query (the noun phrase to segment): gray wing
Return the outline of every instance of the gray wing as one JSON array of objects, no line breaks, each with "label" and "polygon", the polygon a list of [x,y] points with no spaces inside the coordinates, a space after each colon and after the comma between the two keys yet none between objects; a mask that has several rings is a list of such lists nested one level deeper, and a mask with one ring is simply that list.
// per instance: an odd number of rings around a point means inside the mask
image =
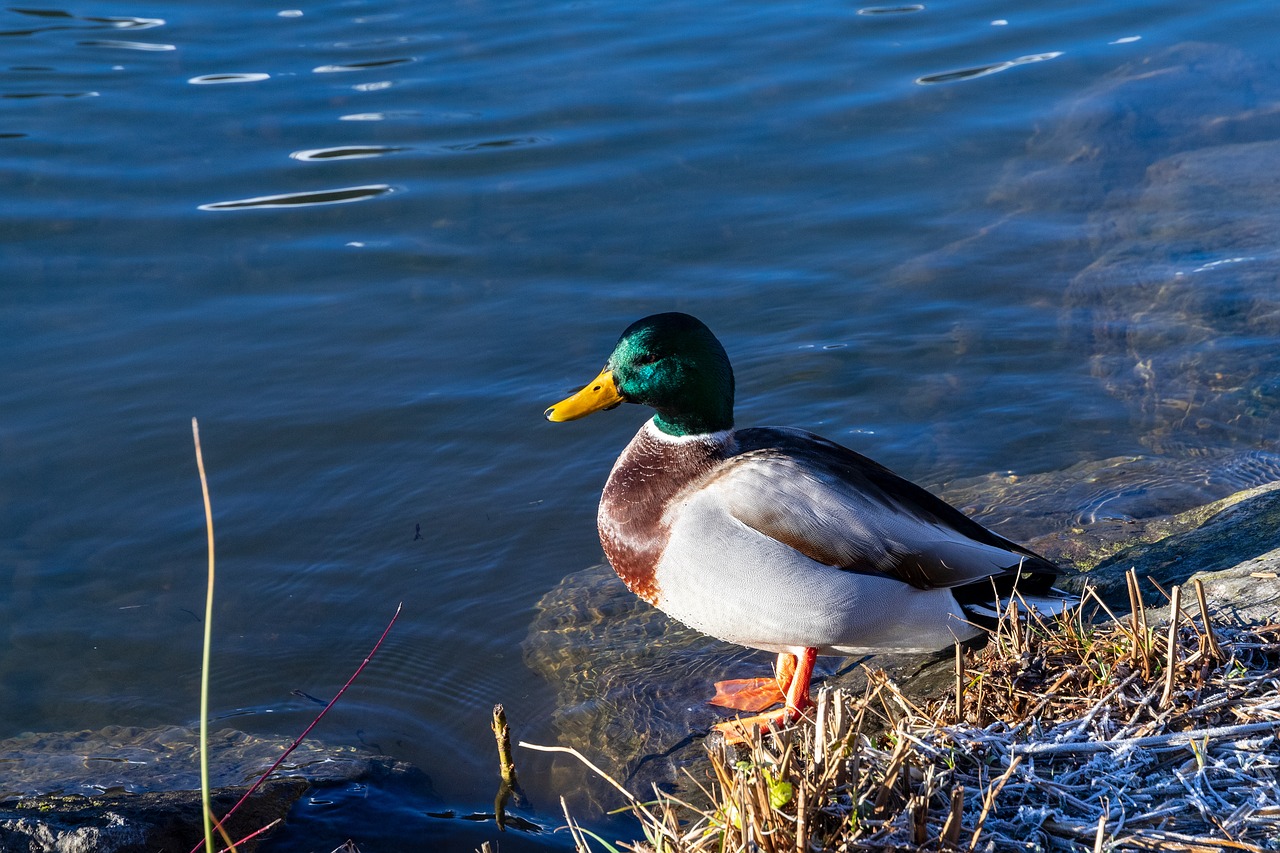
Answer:
[{"label": "gray wing", "polygon": [[989,531],[944,502],[865,457],[833,443],[801,431],[764,428],[739,432],[739,453],[725,463],[716,479],[703,487],[716,490],[724,507],[741,523],[824,564],[855,572],[888,576],[922,589],[959,587],[1022,569],[1048,587],[1057,569],[1037,555]]}]

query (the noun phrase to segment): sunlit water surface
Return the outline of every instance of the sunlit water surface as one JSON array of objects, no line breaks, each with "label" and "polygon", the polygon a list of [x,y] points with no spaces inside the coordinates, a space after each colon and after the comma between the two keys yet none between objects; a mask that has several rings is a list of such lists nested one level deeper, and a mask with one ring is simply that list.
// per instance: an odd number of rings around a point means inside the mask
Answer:
[{"label": "sunlit water surface", "polygon": [[[1038,129],[1114,70],[1191,39],[1265,58],[1274,52],[1280,23],[1270,2],[943,2],[873,8],[838,2],[317,2],[295,7],[246,2],[146,4],[95,1],[0,10],[0,739],[27,731],[195,723],[206,544],[189,419],[199,417],[216,521],[218,578],[211,702],[219,723],[261,733],[297,733],[361,660],[401,601],[405,611],[379,656],[317,732],[331,741],[363,744],[416,764],[432,777],[438,799],[378,804],[382,822],[314,816],[276,849],[317,849],[351,835],[371,849],[474,849],[494,828],[422,816],[490,810],[496,773],[488,716],[503,701],[521,739],[554,744],[554,690],[521,661],[536,601],[566,574],[600,561],[593,511],[610,462],[644,415],[630,407],[574,425],[548,426],[541,410],[595,374],[623,326],[654,310],[685,310],[704,318],[723,339],[738,371],[739,422],[801,425],[838,439],[927,485],[1004,470],[1032,474],[1128,453],[1269,450],[1271,439],[1210,420],[1190,437],[1153,446],[1151,424],[1091,368],[1087,331],[1063,304],[1070,280],[1089,262],[1078,220],[1033,212],[999,248],[947,265],[947,247],[980,235],[1001,217],[988,200]],[[523,778],[536,820],[559,821],[544,756],[524,755]],[[1230,342],[1249,358],[1275,342],[1245,337]],[[522,841],[563,846],[564,835]]]}]

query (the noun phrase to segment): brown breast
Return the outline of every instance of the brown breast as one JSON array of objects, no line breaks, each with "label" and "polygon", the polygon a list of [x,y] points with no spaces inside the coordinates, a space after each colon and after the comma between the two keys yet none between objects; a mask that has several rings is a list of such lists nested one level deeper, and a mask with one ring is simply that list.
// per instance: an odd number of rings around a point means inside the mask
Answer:
[{"label": "brown breast", "polygon": [[638,432],[616,462],[604,490],[598,514],[598,526],[602,545],[607,559],[631,591],[652,605],[660,598],[654,572],[670,537],[664,510],[685,491],[704,481],[725,458],[727,446],[732,440],[732,433],[693,439],[667,439],[649,422]]}]

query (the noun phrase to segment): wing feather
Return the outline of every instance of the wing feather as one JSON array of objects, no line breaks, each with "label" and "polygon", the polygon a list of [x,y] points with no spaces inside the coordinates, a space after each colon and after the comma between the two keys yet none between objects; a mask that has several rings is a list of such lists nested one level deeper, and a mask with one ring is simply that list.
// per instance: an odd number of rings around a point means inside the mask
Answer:
[{"label": "wing feather", "polygon": [[703,488],[717,490],[719,499],[736,520],[824,564],[855,572],[888,576],[922,589],[961,587],[1011,572],[1033,579],[1026,586],[1049,588],[1057,569],[1038,555],[991,532],[935,496],[871,460],[837,444],[800,430],[758,428],[738,431],[738,451]]}]

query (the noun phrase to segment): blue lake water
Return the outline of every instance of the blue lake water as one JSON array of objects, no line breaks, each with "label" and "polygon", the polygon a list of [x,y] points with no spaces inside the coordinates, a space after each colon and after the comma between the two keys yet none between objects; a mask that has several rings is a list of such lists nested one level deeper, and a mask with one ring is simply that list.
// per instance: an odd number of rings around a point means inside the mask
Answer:
[{"label": "blue lake water", "polygon": [[[211,704],[220,723],[263,734],[299,732],[326,698],[358,664],[401,601],[405,611],[379,657],[316,734],[332,741],[369,745],[423,768],[440,800],[405,812],[490,810],[496,771],[487,716],[502,701],[520,739],[554,744],[555,691],[521,657],[536,602],[564,576],[601,560],[593,510],[611,461],[645,415],[633,406],[566,427],[545,424],[542,410],[594,375],[623,327],[655,310],[694,312],[720,334],[738,370],[739,423],[790,423],[824,433],[927,485],[1002,471],[1033,474],[1130,453],[1174,458],[1275,449],[1279,419],[1270,321],[1232,325],[1233,312],[1277,298],[1271,257],[1229,239],[1185,257],[1143,250],[1201,283],[1202,316],[1228,318],[1195,340],[1166,314],[1090,309],[1078,276],[1118,244],[1096,220],[1090,181],[1018,185],[1041,135],[1086,112],[1100,83],[1189,41],[1207,46],[1182,64],[1208,95],[1154,85],[1127,107],[1133,116],[1182,109],[1188,128],[1236,122],[1250,143],[1277,107],[1270,69],[1280,25],[1272,2],[945,2],[877,7],[838,2],[497,2],[136,3],[91,1],[0,10],[0,733],[195,723],[206,543],[189,423],[198,416],[214,506],[219,562]],[[404,821],[405,833],[366,827],[365,849],[474,849],[493,827]],[[1135,122],[1131,130],[1085,123],[1060,149],[1098,153],[1099,140],[1127,140],[1116,161],[1158,160],[1171,122]],[[1233,383],[1189,381],[1182,362],[1218,352],[1263,369]],[[543,823],[559,822],[550,760],[526,754],[523,781]],[[1181,216],[1249,218],[1226,194],[1209,193]],[[330,838],[317,818],[276,849],[320,849]],[[1148,368],[1166,381],[1152,403],[1129,378]],[[1166,414],[1186,386],[1201,389],[1180,421]],[[332,847],[361,830],[338,819]]]}]

